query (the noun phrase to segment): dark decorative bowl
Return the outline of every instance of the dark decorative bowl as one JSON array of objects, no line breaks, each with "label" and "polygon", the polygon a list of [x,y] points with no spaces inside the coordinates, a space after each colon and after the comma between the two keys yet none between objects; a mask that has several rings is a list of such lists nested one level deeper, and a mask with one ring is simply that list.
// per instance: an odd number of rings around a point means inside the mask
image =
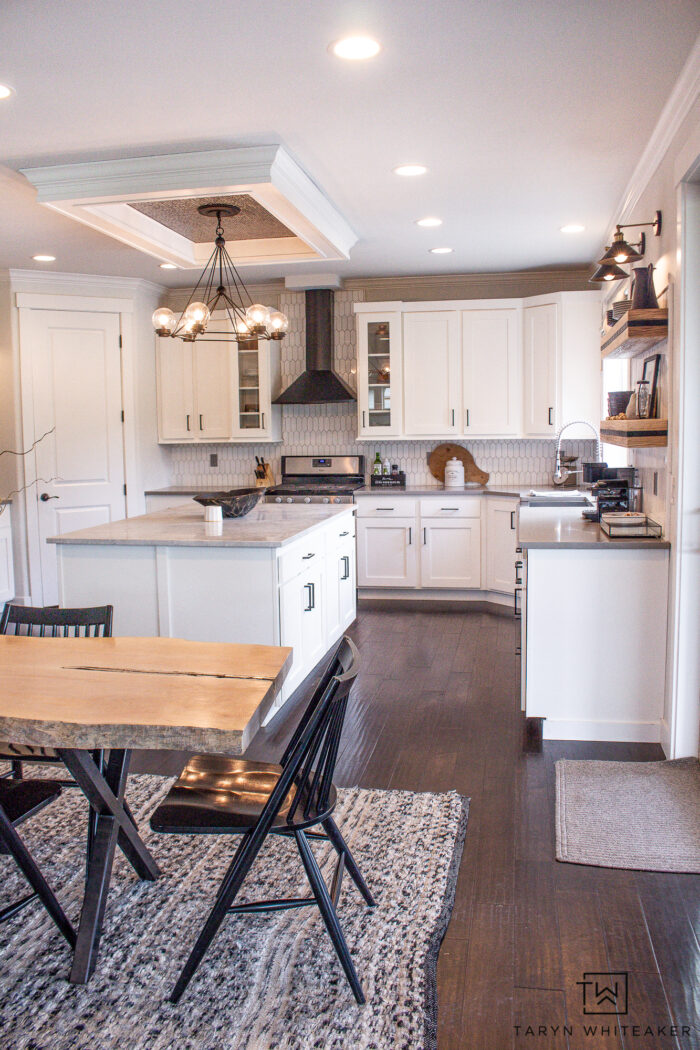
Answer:
[{"label": "dark decorative bowl", "polygon": [[634,391],[615,391],[609,392],[607,396],[608,402],[608,410],[609,416],[615,416],[626,411],[630,400]]},{"label": "dark decorative bowl", "polygon": [[236,518],[244,516],[252,510],[267,491],[263,486],[259,488],[244,488],[194,496],[195,501],[204,507],[211,506],[221,506],[223,518]]}]

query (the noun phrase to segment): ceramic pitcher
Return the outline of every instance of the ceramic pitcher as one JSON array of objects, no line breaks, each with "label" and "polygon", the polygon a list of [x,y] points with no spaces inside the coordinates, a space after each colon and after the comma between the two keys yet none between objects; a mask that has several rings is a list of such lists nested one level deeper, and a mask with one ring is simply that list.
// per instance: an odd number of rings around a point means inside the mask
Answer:
[{"label": "ceramic pitcher", "polygon": [[650,264],[646,267],[635,268],[633,271],[634,277],[632,300],[632,309],[654,309],[658,308],[658,303],[654,287],[653,276],[654,265]]}]

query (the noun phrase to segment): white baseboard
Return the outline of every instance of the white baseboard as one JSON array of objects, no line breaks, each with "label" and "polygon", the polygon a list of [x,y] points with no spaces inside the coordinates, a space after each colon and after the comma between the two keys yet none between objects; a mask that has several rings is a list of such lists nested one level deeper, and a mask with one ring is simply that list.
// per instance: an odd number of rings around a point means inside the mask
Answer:
[{"label": "white baseboard", "polygon": [[662,722],[626,722],[550,719],[543,720],[543,736],[545,740],[578,740],[608,742],[634,742],[657,743],[661,741]]},{"label": "white baseboard", "polygon": [[438,589],[418,588],[372,588],[364,587],[358,588],[357,599],[417,600],[435,602],[461,602],[465,604],[477,602],[489,602],[493,604],[513,607],[513,596],[491,591],[477,590]]}]

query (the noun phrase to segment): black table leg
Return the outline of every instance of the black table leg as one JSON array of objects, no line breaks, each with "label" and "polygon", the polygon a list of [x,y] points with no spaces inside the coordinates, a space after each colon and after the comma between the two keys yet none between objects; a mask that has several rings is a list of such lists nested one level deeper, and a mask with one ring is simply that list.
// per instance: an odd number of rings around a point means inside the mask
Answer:
[{"label": "black table leg", "polygon": [[91,807],[91,824],[86,885],[70,979],[71,983],[86,983],[94,970],[98,952],[115,851],[118,844],[141,879],[154,880],[160,873],[154,860],[140,838],[132,817],[125,808],[124,795],[131,752],[123,750],[111,750],[106,766],[101,771],[90,752],[61,748],[59,754],[88,799]]}]

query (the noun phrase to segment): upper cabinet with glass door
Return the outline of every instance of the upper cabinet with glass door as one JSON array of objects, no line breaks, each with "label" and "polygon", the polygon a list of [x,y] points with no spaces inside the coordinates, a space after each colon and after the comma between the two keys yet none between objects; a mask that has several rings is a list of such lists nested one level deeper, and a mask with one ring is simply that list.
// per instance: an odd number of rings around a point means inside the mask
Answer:
[{"label": "upper cabinet with glass door", "polygon": [[235,345],[234,388],[237,393],[233,407],[233,433],[236,440],[264,440],[273,441],[281,439],[281,411],[279,406],[272,406],[272,400],[280,388],[280,357],[279,342],[250,339]]},{"label": "upper cabinet with glass door", "polygon": [[402,361],[401,338],[401,312],[358,313],[358,423],[360,436],[379,437],[401,434],[402,425],[402,396],[401,371]]}]

